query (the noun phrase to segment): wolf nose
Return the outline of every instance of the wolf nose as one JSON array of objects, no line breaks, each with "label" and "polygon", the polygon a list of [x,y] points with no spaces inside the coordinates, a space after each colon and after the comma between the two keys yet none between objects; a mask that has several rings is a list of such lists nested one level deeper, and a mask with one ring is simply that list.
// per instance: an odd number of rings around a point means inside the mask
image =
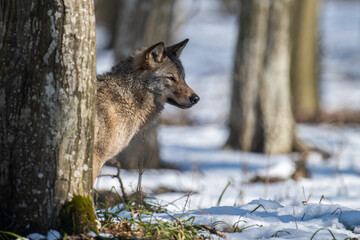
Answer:
[{"label": "wolf nose", "polygon": [[190,102],[193,104],[197,104],[195,103],[199,102],[200,98],[198,95],[194,94],[191,96],[190,97]]}]

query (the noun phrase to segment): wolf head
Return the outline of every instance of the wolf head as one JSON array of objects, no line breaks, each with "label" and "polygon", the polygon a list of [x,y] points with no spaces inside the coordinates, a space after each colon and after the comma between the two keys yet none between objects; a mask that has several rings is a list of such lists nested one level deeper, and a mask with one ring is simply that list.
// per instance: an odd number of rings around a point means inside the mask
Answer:
[{"label": "wolf head", "polygon": [[199,96],[185,83],[185,71],[179,58],[182,51],[189,40],[185,38],[185,40],[174,45],[165,48],[164,43],[160,42],[146,49],[138,54],[137,64],[142,70],[142,79],[145,79],[145,84],[150,91],[157,95],[161,102],[168,103],[183,109],[192,107],[194,105],[200,100]]}]

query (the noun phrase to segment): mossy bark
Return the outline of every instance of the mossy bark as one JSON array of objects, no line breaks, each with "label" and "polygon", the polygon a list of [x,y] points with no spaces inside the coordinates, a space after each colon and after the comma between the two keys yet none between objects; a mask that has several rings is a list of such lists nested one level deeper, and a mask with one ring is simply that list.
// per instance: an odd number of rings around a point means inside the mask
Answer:
[{"label": "mossy bark", "polygon": [[77,234],[84,233],[91,231],[97,232],[97,227],[95,219],[95,212],[94,212],[92,200],[88,197],[77,195],[75,195],[71,201],[66,201],[65,203],[60,211],[59,219],[60,221],[60,228],[62,232],[71,235]]},{"label": "mossy bark", "polygon": [[0,160],[0,229],[5,229],[24,234],[31,232],[44,232],[58,227],[58,217],[61,206],[75,195],[90,196],[92,181],[93,109],[95,97],[96,64],[95,59],[95,21],[93,1],[54,0],[50,1],[38,0],[18,0],[14,1],[0,0]]}]

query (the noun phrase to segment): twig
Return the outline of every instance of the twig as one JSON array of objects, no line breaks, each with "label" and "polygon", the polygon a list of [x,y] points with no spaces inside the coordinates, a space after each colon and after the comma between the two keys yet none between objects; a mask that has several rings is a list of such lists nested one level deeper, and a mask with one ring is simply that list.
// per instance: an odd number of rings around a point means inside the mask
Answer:
[{"label": "twig", "polygon": [[204,229],[208,231],[212,234],[216,234],[218,236],[222,238],[226,238],[226,234],[223,233],[213,228],[208,225],[198,225],[194,227],[201,230],[205,230]]},{"label": "twig", "polygon": [[331,157],[331,153],[323,149],[321,149],[317,147],[309,145],[303,141],[298,137],[295,134],[295,136],[293,139],[293,150],[299,152],[311,152],[311,151],[320,153],[324,159],[327,159]]},{"label": "twig", "polygon": [[184,214],[186,206],[188,203],[189,201],[189,206],[190,208],[190,204],[189,200],[190,202],[190,197],[193,193],[190,191],[185,195],[186,197],[185,204],[184,205],[182,213],[183,212]]},{"label": "twig", "polygon": [[[149,161],[151,156],[151,152],[150,152],[146,162],[145,159],[145,149],[147,134],[148,134],[147,131],[145,131],[141,133],[142,141],[141,156],[138,162],[138,182],[136,192],[137,204],[139,208],[141,204],[142,205],[143,200],[142,189],[142,177],[144,173],[146,167]],[[145,163],[145,167],[144,165]]]},{"label": "twig", "polygon": [[115,159],[114,158],[110,160],[113,166],[114,164],[117,169],[117,174],[113,175],[108,175],[106,176],[111,176],[113,178],[117,178],[120,184],[120,188],[123,196],[124,201],[127,202],[128,202],[129,199],[125,191],[123,182],[122,181],[120,174],[121,168],[121,163]]}]

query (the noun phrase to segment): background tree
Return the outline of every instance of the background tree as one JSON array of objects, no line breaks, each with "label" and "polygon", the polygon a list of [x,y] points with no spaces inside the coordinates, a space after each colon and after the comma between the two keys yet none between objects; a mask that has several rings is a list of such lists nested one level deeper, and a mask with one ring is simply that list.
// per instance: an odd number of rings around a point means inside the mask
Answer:
[{"label": "background tree", "polygon": [[319,109],[318,82],[318,43],[317,34],[318,10],[319,0],[301,0],[294,3],[291,32],[292,47],[291,64],[291,85],[294,115],[296,120],[301,121],[309,121],[313,120],[317,117]]},{"label": "background tree", "polygon": [[[96,75],[95,54],[95,21],[93,1],[70,1],[66,0],[54,1],[22,0],[13,1],[1,0],[0,5],[0,138],[0,229],[7,229],[18,233],[45,232],[50,229],[59,227],[59,214],[65,202],[78,195],[79,204],[90,203],[89,217],[93,218],[94,213],[89,197],[92,187],[92,170],[93,118],[94,90]],[[86,230],[87,225],[76,224],[82,230]]]},{"label": "background tree", "polygon": [[[115,34],[117,26],[117,21],[118,15],[120,12],[121,6],[122,8],[121,4],[124,0],[105,0],[107,1],[99,0],[94,0],[95,4],[95,13],[96,17],[97,27],[103,27],[108,30],[110,34],[110,38],[106,45],[104,46],[106,49],[110,49],[114,48],[115,42]],[[105,43],[100,43],[103,44]]]},{"label": "background tree", "polygon": [[[117,3],[115,23],[116,28],[111,30],[114,40],[114,49],[116,62],[125,58],[130,55],[133,55],[135,51],[141,49],[145,46],[149,46],[158,42],[163,41],[167,42],[170,38],[173,10],[175,0],[122,0]],[[138,169],[140,161],[145,161],[144,167],[155,168],[160,167],[160,163],[159,148],[157,140],[156,125],[148,129],[135,135],[128,147],[115,158],[121,162],[121,167],[127,169]],[[107,26],[112,26],[108,22]],[[102,13],[99,10],[99,15]]]},{"label": "background tree", "polygon": [[[115,55],[117,60],[123,59],[127,56],[132,54],[145,46],[149,46],[161,41],[168,42],[171,28],[174,0],[136,0],[134,4],[134,0],[124,0],[117,19],[118,27],[116,30],[115,43]],[[158,168],[161,166],[158,141],[157,140],[157,125],[153,125],[148,129],[137,134],[126,149],[116,157],[121,163],[121,167],[129,169],[136,169],[139,167]]]},{"label": "background tree", "polygon": [[229,124],[230,134],[227,144],[228,147],[249,151],[262,152],[270,154],[291,152],[293,146],[294,134],[294,121],[291,108],[290,89],[290,23],[292,0],[256,0],[252,1],[242,1],[239,19],[239,32],[236,50],[233,83],[233,91]]},{"label": "background tree", "polygon": [[169,39],[171,28],[174,0],[121,0],[120,4],[121,8],[118,8],[118,12],[116,22],[117,27],[115,30],[115,43],[114,47],[116,62],[130,55],[134,55],[134,51],[141,49],[145,46],[151,45],[161,41],[168,41]]}]

